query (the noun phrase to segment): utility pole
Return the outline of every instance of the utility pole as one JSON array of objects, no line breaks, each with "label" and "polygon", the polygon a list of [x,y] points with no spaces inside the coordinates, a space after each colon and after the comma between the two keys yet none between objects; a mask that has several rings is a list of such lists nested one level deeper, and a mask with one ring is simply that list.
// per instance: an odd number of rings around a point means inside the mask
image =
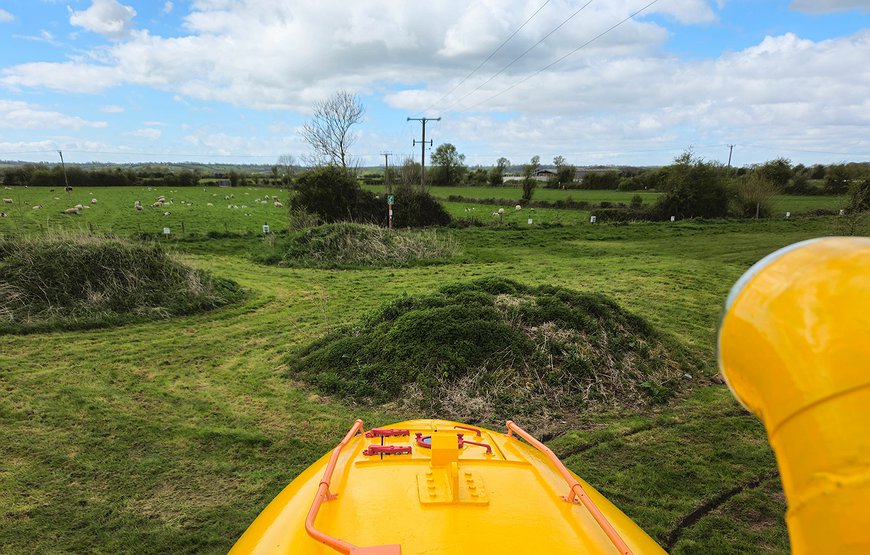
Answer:
[{"label": "utility pole", "polygon": [[387,193],[391,193],[391,184],[389,180],[389,169],[388,158],[393,154],[389,152],[382,152],[381,155],[383,155],[385,159],[385,172],[384,170],[385,188]]},{"label": "utility pole", "polygon": [[[425,146],[427,142],[425,137],[426,123],[428,121],[440,121],[442,117],[434,118],[428,118],[424,117],[420,118],[414,118],[408,117],[406,121],[422,121],[422,139],[419,143],[421,144],[421,190],[425,190]],[[418,143],[415,138],[413,141],[413,147]],[[431,139],[428,143],[432,146],[433,141]]]},{"label": "utility pole", "polygon": [[64,161],[62,155],[62,151],[58,150],[59,155],[61,160],[65,183],[65,192],[67,192],[68,196],[69,197],[71,193],[71,189],[68,183],[67,175],[66,173]]},{"label": "utility pole", "polygon": [[733,148],[737,145],[731,144],[727,145],[725,145],[729,147],[729,154],[727,167],[731,168],[731,162],[733,150]]}]

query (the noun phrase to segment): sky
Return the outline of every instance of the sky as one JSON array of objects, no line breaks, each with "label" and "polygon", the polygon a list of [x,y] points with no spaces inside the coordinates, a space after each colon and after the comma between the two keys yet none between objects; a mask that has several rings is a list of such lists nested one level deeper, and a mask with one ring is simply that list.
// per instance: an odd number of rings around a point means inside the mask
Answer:
[{"label": "sky", "polygon": [[407,117],[442,118],[427,124],[427,141],[454,144],[470,165],[492,165],[502,155],[517,165],[538,154],[545,164],[558,155],[577,165],[665,165],[689,147],[701,158],[726,163],[733,144],[733,166],[745,166],[780,157],[803,164],[870,161],[870,0],[381,0],[157,0],[146,2],[115,0],[0,0],[0,159],[56,162],[58,149],[71,162],[179,162],[272,164],[285,154],[303,160],[312,152],[299,133],[315,103],[342,89],[358,94],[366,112],[350,154],[363,166],[383,165],[385,151],[393,165],[410,156],[419,161],[421,124]]}]

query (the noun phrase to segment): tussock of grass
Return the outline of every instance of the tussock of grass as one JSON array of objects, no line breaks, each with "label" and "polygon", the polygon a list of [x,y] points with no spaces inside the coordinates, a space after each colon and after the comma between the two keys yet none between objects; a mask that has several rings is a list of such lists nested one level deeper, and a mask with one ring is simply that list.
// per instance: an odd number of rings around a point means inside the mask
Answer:
[{"label": "tussock of grass", "polygon": [[175,260],[158,244],[131,243],[120,239],[80,234],[55,234],[46,236],[10,239],[0,237],[0,332],[18,332],[62,328],[80,328],[104,326],[138,320],[163,318],[206,310],[227,304],[243,295],[241,289],[232,281],[212,276],[203,271],[193,269]]},{"label": "tussock of grass", "polygon": [[265,259],[260,262],[291,266],[324,267],[402,265],[421,261],[445,260],[455,256],[460,252],[457,243],[449,233],[433,230],[392,230],[374,225],[350,223],[338,223],[318,226],[291,234],[282,255]]},{"label": "tussock of grass", "polygon": [[333,332],[289,357],[290,368],[325,392],[349,398],[410,405],[430,415],[470,421],[493,422],[520,415],[564,414],[588,406],[636,406],[668,399],[685,373],[697,370],[696,362],[671,340],[653,329],[644,319],[626,312],[606,296],[549,286],[528,287],[506,279],[491,278],[442,288],[434,295],[398,298],[356,325]]}]

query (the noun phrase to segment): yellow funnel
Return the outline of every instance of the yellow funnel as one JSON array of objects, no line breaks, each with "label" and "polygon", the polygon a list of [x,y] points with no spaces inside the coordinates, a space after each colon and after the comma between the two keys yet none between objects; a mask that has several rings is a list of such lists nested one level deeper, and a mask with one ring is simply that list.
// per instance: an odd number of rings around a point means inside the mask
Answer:
[{"label": "yellow funnel", "polygon": [[756,264],[736,283],[729,296],[719,335],[719,362],[722,373],[736,397],[763,421],[776,455],[788,504],[787,521],[794,554],[870,554],[870,343],[870,238],[828,238],[802,242],[778,251]]}]

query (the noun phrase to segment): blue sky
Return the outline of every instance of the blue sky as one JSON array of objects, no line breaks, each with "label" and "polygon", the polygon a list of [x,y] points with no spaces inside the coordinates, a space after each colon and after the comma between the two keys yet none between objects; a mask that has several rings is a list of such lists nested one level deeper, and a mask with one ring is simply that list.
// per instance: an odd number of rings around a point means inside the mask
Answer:
[{"label": "blue sky", "polygon": [[[352,152],[364,166],[383,163],[382,152],[419,158],[419,123],[406,121],[407,116],[442,116],[428,127],[428,140],[454,143],[470,164],[491,164],[502,155],[519,164],[537,153],[545,162],[560,154],[574,164],[666,164],[690,145],[704,158],[724,161],[733,143],[735,165],[747,165],[782,156],[798,162],[870,161],[870,0],[658,0],[635,17],[578,50],[581,45],[649,4],[651,0],[508,0],[374,1],[308,0],[304,1],[224,0],[129,2],[118,0],[13,0],[0,3],[0,159],[55,160],[58,148],[72,161],[174,161],[272,163],[286,153],[302,159],[311,152],[298,133],[315,102],[342,88],[359,94],[367,110]],[[525,21],[526,25],[476,72],[470,73]],[[490,77],[541,40],[540,44],[489,81]],[[442,100],[469,72],[472,76]]]}]

